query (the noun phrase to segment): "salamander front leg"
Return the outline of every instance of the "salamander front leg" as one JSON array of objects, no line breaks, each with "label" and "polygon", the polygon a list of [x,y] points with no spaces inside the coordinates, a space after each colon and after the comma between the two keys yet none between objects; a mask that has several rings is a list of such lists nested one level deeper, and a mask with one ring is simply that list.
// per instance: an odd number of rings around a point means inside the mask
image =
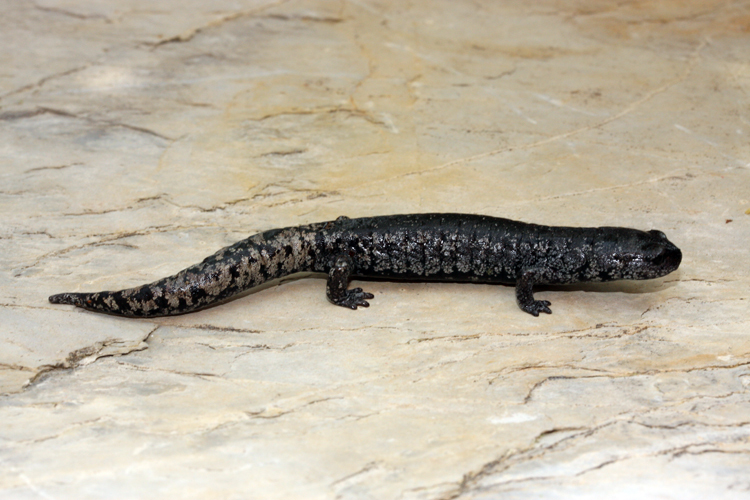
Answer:
[{"label": "salamander front leg", "polygon": [[516,296],[519,307],[524,311],[537,317],[541,311],[549,314],[553,313],[550,308],[551,302],[545,300],[539,301],[534,299],[533,294],[533,285],[539,282],[542,274],[541,270],[535,268],[524,271],[519,278],[516,284]]},{"label": "salamander front leg", "polygon": [[347,255],[340,255],[336,260],[329,273],[326,287],[327,297],[333,304],[357,310],[357,306],[370,307],[366,299],[371,299],[375,296],[367,292],[363,292],[361,288],[347,289],[352,269],[352,259]]}]

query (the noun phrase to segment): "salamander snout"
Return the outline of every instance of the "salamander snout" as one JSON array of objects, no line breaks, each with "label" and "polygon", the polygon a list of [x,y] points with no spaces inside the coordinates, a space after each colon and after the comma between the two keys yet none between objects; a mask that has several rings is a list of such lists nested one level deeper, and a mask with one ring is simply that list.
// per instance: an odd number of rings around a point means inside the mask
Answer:
[{"label": "salamander snout", "polygon": [[603,228],[598,244],[594,246],[595,253],[598,257],[597,264],[600,270],[600,277],[602,281],[610,281],[614,279],[653,279],[665,276],[678,268],[682,259],[682,254],[679,248],[668,240],[665,234],[658,230],[645,231],[623,228]]},{"label": "salamander snout", "polygon": [[650,277],[652,278],[664,276],[676,270],[680,265],[682,258],[682,252],[678,247],[669,241],[663,232],[656,230],[647,231],[647,237],[643,240],[640,252],[642,260],[642,270],[639,274],[646,278]]},{"label": "salamander snout", "polygon": [[662,250],[652,261],[653,264],[661,269],[664,274],[668,274],[677,269],[681,263],[682,257],[682,253],[680,249],[670,242],[667,241]]}]

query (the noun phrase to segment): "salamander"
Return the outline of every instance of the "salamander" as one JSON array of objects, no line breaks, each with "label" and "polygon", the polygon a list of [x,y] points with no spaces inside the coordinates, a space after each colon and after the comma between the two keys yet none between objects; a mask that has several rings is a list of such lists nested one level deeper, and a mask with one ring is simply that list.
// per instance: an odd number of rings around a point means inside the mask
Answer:
[{"label": "salamander", "polygon": [[524,311],[535,316],[551,312],[549,301],[534,299],[533,287],[538,284],[566,284],[659,278],[677,270],[683,254],[660,230],[647,231],[618,227],[560,227],[532,224],[483,215],[429,213],[355,218],[340,217],[333,221],[270,230],[256,234],[223,249],[174,275],[135,288],[91,293],[61,293],[48,298],[54,304],[70,304],[89,310],[130,317],[154,317],[184,314],[208,307],[270,280],[301,272],[327,273],[326,295],[333,304],[348,308],[368,307],[373,295],[358,288],[348,288],[351,277],[508,284],[514,285],[518,305]]}]

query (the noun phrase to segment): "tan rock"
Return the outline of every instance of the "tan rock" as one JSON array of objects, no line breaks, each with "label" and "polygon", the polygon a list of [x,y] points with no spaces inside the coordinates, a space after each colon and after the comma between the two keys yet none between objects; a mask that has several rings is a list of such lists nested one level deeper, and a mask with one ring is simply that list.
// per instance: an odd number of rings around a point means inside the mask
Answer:
[{"label": "tan rock", "polygon": [[[594,2],[198,1],[178,2],[41,0],[6,3],[0,23],[0,387],[0,497],[17,498],[510,499],[533,498],[747,498],[750,448],[750,265],[750,117],[747,113],[750,77],[747,19],[742,2]],[[469,212],[558,225],[616,225],[663,230],[685,254],[680,271],[654,282],[583,285],[537,292],[553,304],[554,315],[534,318],[518,310],[511,287],[464,284],[357,282],[375,295],[370,308],[353,312],[326,303],[323,279],[292,279],[211,309],[180,317],[142,321],[96,315],[45,302],[52,293],[124,288],[161,278],[257,231],[336,218],[429,211]]]}]

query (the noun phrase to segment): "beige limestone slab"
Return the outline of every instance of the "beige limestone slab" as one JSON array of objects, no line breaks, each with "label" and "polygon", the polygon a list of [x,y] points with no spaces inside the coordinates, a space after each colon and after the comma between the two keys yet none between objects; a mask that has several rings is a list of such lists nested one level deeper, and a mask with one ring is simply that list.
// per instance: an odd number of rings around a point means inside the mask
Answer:
[{"label": "beige limestone slab", "polygon": [[[40,0],[2,3],[0,42],[0,387],[0,498],[486,499],[497,498],[749,498],[750,410],[750,112],[750,11],[745,1],[636,2],[346,1],[137,1]],[[550,288],[537,293],[552,302],[553,315],[534,318],[519,311],[511,287],[461,284],[357,282],[376,295],[369,309],[353,312],[327,304],[321,277],[283,280],[218,307],[182,317],[130,321],[47,304],[49,293],[122,288],[164,277],[256,231],[335,218],[429,211],[478,213],[557,225],[618,225],[663,230],[685,253],[680,271],[658,281]]]}]

